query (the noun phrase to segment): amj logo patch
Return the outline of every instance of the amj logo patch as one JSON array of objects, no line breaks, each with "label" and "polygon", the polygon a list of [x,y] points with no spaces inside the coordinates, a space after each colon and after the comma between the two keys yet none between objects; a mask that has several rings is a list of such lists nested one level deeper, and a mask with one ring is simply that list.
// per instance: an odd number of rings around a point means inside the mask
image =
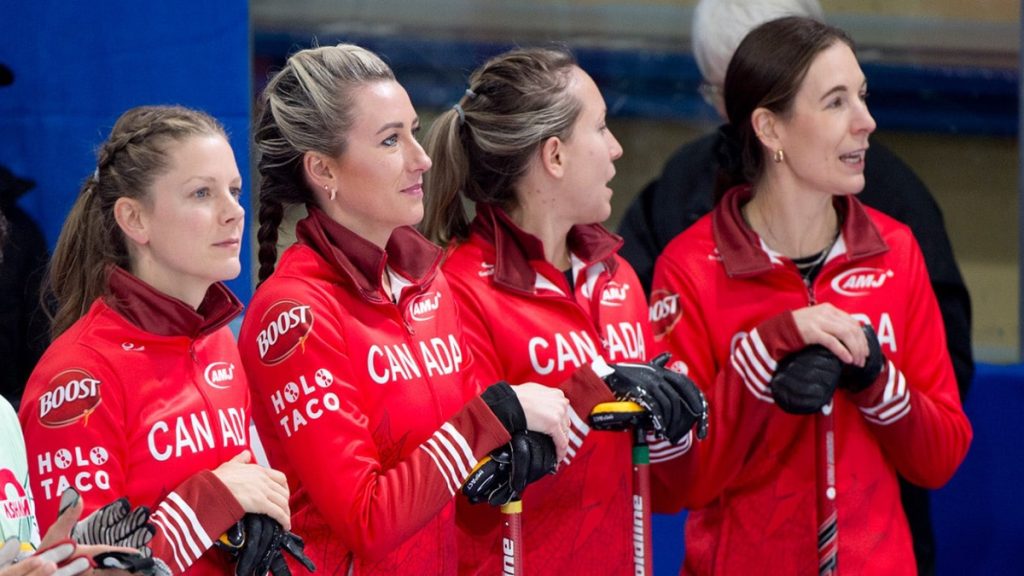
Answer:
[{"label": "amj logo patch", "polygon": [[894,271],[867,267],[858,267],[846,271],[833,278],[831,285],[834,290],[842,295],[854,297],[863,296],[874,290],[882,287],[888,279],[894,276]]}]

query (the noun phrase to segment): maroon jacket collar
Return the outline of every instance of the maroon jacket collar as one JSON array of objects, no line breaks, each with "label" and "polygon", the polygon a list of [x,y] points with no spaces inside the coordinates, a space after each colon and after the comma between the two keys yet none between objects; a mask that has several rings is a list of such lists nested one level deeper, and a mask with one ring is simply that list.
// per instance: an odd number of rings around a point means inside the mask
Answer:
[{"label": "maroon jacket collar", "polygon": [[[712,213],[712,226],[715,243],[722,258],[727,274],[731,277],[753,276],[770,270],[772,266],[770,257],[762,248],[758,236],[746,223],[740,210],[752,195],[751,186],[741,185],[728,190]],[[848,260],[852,261],[886,252],[889,248],[859,201],[852,196],[835,196],[833,201],[842,218],[842,234]]]},{"label": "maroon jacket collar", "polygon": [[297,223],[296,234],[299,242],[308,246],[329,262],[347,279],[354,285],[364,299],[376,302],[391,300],[382,293],[381,278],[387,265],[414,285],[426,285],[434,276],[443,253],[441,249],[427,240],[412,227],[401,227],[394,230],[384,250],[333,220],[318,208],[309,206],[309,216]]},{"label": "maroon jacket collar", "polygon": [[[519,291],[533,292],[538,272],[531,263],[542,267],[551,265],[546,261],[542,240],[524,231],[510,219],[503,209],[491,204],[477,204],[477,213],[471,230],[496,248],[494,279],[496,284]],[[588,266],[597,262],[604,262],[609,272],[615,274],[618,264],[614,256],[623,243],[622,238],[610,232],[599,224],[573,226],[567,238],[569,251]]]},{"label": "maroon jacket collar", "polygon": [[163,336],[183,336],[194,338],[211,333],[224,326],[241,312],[243,306],[223,283],[215,283],[208,290],[203,301],[197,310],[179,300],[159,291],[120,267],[111,265],[108,269],[108,284],[109,292],[105,299],[108,305],[131,323],[144,331]]}]

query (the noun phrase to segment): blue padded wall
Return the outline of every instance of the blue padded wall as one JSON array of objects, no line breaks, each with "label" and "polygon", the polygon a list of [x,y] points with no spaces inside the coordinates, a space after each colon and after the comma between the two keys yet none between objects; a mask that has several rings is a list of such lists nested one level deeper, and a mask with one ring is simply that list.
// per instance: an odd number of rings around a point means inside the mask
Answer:
[{"label": "blue padded wall", "polygon": [[[96,146],[105,138],[118,115],[129,107],[146,104],[180,104],[205,110],[226,124],[244,180],[249,176],[250,42],[248,2],[243,0],[152,2],[102,1],[85,3],[46,0],[38,2],[4,2],[0,9],[5,39],[0,44],[0,60],[14,71],[15,83],[0,90],[0,161],[18,175],[36,180],[37,184],[19,203],[38,220],[52,247],[83,180],[94,170]],[[243,274],[229,285],[246,302],[251,294],[248,250],[243,250]],[[248,181],[243,202],[248,203]]]}]

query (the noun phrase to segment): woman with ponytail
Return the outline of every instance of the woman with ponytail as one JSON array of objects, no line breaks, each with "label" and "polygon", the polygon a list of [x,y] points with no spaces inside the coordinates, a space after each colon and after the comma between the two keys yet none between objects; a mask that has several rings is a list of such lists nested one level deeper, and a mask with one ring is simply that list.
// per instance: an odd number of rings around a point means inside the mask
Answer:
[{"label": "woman with ponytail", "polygon": [[86,495],[86,514],[100,504],[125,495],[131,504],[152,509],[152,555],[163,573],[227,574],[235,571],[227,552],[210,549],[219,536],[248,513],[267,515],[285,528],[290,525],[287,483],[281,473],[249,462],[249,391],[228,322],[240,312],[241,305],[221,282],[238,276],[244,212],[238,201],[242,181],[224,130],[216,120],[204,113],[179,107],[136,107],[122,114],[99,149],[97,170],[88,177],[62,230],[49,270],[50,297],[58,304],[52,330],[54,340],[30,378],[20,410],[31,469],[31,484],[41,528],[47,529],[62,511],[62,493],[71,486]]},{"label": "woman with ponytail", "polygon": [[[420,122],[404,89],[378,55],[350,44],[300,50],[269,80],[260,100],[255,132],[260,177],[260,281],[239,336],[241,354],[253,390],[254,418],[270,462],[287,473],[292,489],[293,526],[307,537],[310,555],[329,574],[455,574],[458,562],[455,544],[454,496],[485,455],[529,429],[550,435],[561,454],[567,445],[567,402],[562,393],[536,384],[512,385],[492,380],[484,391],[473,376],[473,356],[464,341],[451,290],[438,268],[442,252],[413,229],[423,216],[422,177],[432,164],[416,140]],[[296,207],[307,214],[296,226],[295,241],[276,262],[278,232],[286,212]]]},{"label": "woman with ponytail", "polygon": [[[523,502],[525,564],[531,574],[634,574],[631,436],[625,433],[591,432],[587,418],[597,404],[619,399],[636,401],[651,412],[652,432],[666,440],[652,447],[652,455],[687,450],[692,428],[704,412],[699,391],[681,375],[671,375],[658,364],[647,367],[652,379],[624,382],[631,369],[613,363],[646,364],[655,354],[646,299],[634,272],[616,253],[622,241],[599,225],[610,215],[611,181],[623,149],[605,124],[605,103],[596,85],[567,52],[549,49],[519,49],[494,57],[474,72],[461,102],[437,118],[426,139],[435,167],[427,176],[425,231],[430,238],[452,249],[443,269],[453,288],[481,378],[536,381],[567,393],[573,416],[571,463],[556,474],[530,485]],[[460,562],[463,573],[501,573],[500,516],[494,508],[468,506],[459,508]],[[476,218],[470,223],[462,207],[466,199],[476,204]],[[584,378],[589,386],[572,384]]]}]

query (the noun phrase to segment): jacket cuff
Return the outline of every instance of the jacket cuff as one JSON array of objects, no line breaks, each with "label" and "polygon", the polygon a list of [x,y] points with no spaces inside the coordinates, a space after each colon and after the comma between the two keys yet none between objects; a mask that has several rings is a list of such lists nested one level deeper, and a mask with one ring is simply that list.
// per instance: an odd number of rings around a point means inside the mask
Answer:
[{"label": "jacket cuff", "polygon": [[527,430],[526,416],[516,394],[507,382],[499,381],[485,389],[480,396],[510,435]]},{"label": "jacket cuff", "polygon": [[479,459],[488,454],[494,449],[507,443],[511,440],[511,435],[482,397],[478,396],[471,400],[449,420],[449,424],[462,436],[475,458]]},{"label": "jacket cuff", "polygon": [[857,405],[865,420],[874,424],[884,426],[894,423],[908,414],[911,410],[911,391],[903,374],[887,359],[884,366],[876,381],[860,392],[848,394],[852,401]]},{"label": "jacket cuff", "polygon": [[756,332],[769,355],[777,361],[794,352],[800,351],[807,346],[800,334],[791,311],[786,311],[772,317],[758,325],[752,333]]},{"label": "jacket cuff", "polygon": [[[185,480],[171,493],[177,495],[175,507],[190,506],[194,516],[198,521],[210,542],[215,541],[228,529],[244,516],[245,511],[225,484],[211,470],[203,470]],[[168,497],[159,505],[158,510],[164,509],[172,498]]]},{"label": "jacket cuff", "polygon": [[576,370],[560,387],[576,413],[584,417],[588,416],[596,405],[605,402],[611,402],[617,400],[602,378],[612,373],[612,369],[603,359],[599,358],[590,365],[586,365]]},{"label": "jacket cuff", "polygon": [[770,382],[776,371],[780,360],[792,352],[803,349],[805,344],[800,336],[791,312],[786,311],[763,322],[740,339],[731,354],[731,364],[753,396],[759,400],[770,404],[775,403],[770,388]]}]

